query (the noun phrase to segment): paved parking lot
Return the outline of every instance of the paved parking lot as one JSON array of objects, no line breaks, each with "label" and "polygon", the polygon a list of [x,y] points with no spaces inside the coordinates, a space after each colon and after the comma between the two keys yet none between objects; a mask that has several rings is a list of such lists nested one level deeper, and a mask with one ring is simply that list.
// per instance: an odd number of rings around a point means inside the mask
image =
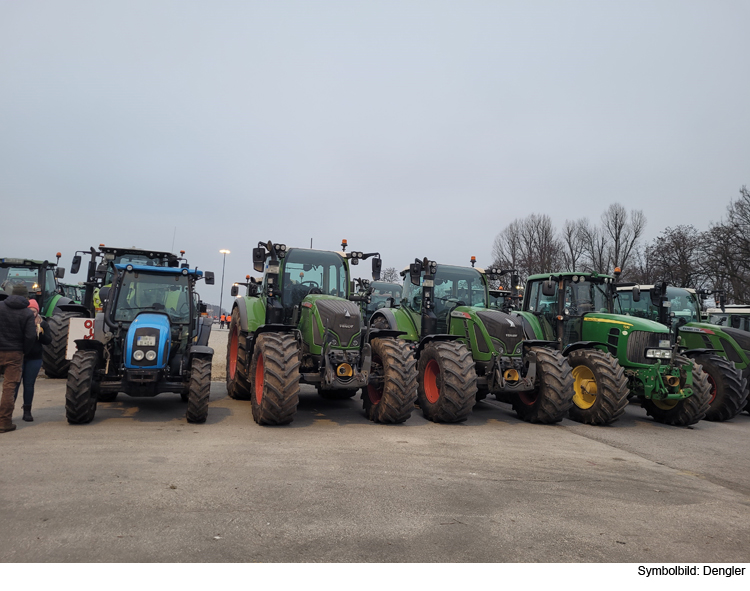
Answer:
[{"label": "paved parking lot", "polygon": [[404,426],[373,425],[364,418],[360,401],[326,402],[305,386],[295,423],[287,427],[261,428],[252,421],[249,403],[228,399],[223,382],[213,382],[209,418],[205,425],[188,425],[178,395],[165,395],[152,399],[119,398],[116,402],[100,404],[93,424],[69,427],[64,419],[64,381],[39,379],[34,424],[15,419],[20,429],[0,437],[0,561],[543,561],[734,562],[750,560],[750,416],[744,414],[727,424],[702,423],[692,428],[670,428],[652,422],[639,407],[630,407],[622,420],[607,429],[584,426],[568,421],[556,426],[535,426],[518,421],[507,404],[482,402],[465,425],[436,425],[416,413]]}]

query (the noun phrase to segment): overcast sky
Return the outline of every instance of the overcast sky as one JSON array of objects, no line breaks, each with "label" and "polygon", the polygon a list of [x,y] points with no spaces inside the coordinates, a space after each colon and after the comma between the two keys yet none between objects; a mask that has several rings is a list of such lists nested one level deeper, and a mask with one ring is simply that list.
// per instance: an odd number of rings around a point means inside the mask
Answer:
[{"label": "overcast sky", "polygon": [[218,304],[223,249],[227,249],[225,302],[230,283],[252,273],[251,250],[259,240],[336,250],[344,237],[353,249],[381,252],[385,266],[403,267],[416,257],[467,265],[470,255],[489,265],[493,238],[509,221],[533,213],[548,213],[557,223],[584,216],[597,220],[612,201],[645,211],[650,239],[668,225],[693,224],[701,230],[721,218],[728,203],[750,179],[750,1],[537,2],[533,1],[237,1],[52,2],[0,0],[0,255],[51,258],[59,250],[68,269],[74,251],[101,244],[171,250],[185,249],[191,265],[216,272],[217,287],[201,287],[203,298]]}]

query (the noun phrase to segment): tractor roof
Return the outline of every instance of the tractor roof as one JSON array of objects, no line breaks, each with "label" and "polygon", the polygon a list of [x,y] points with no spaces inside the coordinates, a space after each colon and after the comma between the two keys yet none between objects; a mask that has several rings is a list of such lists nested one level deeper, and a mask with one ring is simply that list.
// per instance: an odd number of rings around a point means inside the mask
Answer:
[{"label": "tractor roof", "polygon": [[126,248],[119,248],[100,245],[99,250],[104,253],[121,254],[141,254],[151,258],[173,257],[175,258],[178,256],[169,252],[135,248],[136,247]]},{"label": "tractor roof", "polygon": [[[617,284],[617,290],[621,291],[633,289],[631,288],[637,285],[641,291],[650,291],[655,286],[653,285],[630,283],[624,283],[622,284]],[[696,294],[696,290],[692,288],[684,288],[668,285],[667,288],[678,289],[683,289],[692,294]]]},{"label": "tractor roof", "polygon": [[[0,266],[19,266],[38,267],[44,264],[45,261],[29,259],[21,258],[13,258],[8,257],[4,258],[0,258]],[[47,264],[51,266],[55,266],[55,264],[47,262]]]},{"label": "tractor roof", "polygon": [[199,277],[203,276],[203,272],[196,269],[169,267],[159,267],[130,264],[116,264],[115,266],[119,271],[126,270],[129,266],[134,271],[152,274],[183,275],[189,275]]},{"label": "tractor roof", "polygon": [[745,305],[733,304],[725,305],[725,310],[723,311],[719,308],[708,308],[707,311],[708,314],[722,314],[726,313],[737,314],[746,314],[750,315],[750,306]]},{"label": "tractor roof", "polygon": [[612,275],[587,272],[555,272],[551,273],[544,273],[532,275],[528,277],[528,281],[542,280],[552,278],[562,279],[576,276],[580,278],[589,278],[598,279],[603,278],[614,279]]}]

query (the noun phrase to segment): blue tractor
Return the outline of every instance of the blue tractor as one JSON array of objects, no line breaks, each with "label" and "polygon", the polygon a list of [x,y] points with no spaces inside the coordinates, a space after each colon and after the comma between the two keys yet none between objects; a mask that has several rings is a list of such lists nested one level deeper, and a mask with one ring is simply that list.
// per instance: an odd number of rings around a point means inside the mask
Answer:
[{"label": "blue tractor", "polygon": [[190,269],[185,262],[181,267],[159,267],[135,264],[111,264],[112,286],[103,287],[99,294],[103,304],[103,311],[96,314],[93,320],[94,336],[90,339],[75,340],[77,350],[73,356],[67,378],[66,399],[66,417],[70,424],[90,423],[95,416],[97,401],[110,402],[121,392],[134,397],[152,397],[165,392],[179,393],[187,406],[187,421],[193,423],[204,423],[207,417],[210,389],[213,350],[208,344],[212,323],[195,289],[197,281],[204,279],[209,286],[214,283],[214,273]]}]

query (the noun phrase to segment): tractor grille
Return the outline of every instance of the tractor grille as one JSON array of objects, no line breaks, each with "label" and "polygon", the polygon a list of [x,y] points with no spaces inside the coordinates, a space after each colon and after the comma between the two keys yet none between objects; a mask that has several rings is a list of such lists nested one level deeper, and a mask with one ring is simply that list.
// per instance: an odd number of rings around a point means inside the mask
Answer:
[{"label": "tractor grille", "polygon": [[324,299],[320,299],[315,302],[325,330],[326,328],[337,335],[341,346],[347,346],[352,338],[361,331],[361,317],[358,304],[344,300]]},{"label": "tractor grille", "polygon": [[524,327],[522,321],[518,318],[499,311],[491,310],[477,312],[477,316],[481,319],[490,336],[502,342],[507,353],[512,353],[515,348],[524,338]]},{"label": "tractor grille", "polygon": [[664,340],[669,338],[668,333],[656,333],[645,331],[633,331],[628,334],[627,353],[627,358],[629,362],[643,364],[654,364],[657,360],[653,358],[649,358],[645,357],[645,350],[648,348],[658,348],[660,340]]}]

